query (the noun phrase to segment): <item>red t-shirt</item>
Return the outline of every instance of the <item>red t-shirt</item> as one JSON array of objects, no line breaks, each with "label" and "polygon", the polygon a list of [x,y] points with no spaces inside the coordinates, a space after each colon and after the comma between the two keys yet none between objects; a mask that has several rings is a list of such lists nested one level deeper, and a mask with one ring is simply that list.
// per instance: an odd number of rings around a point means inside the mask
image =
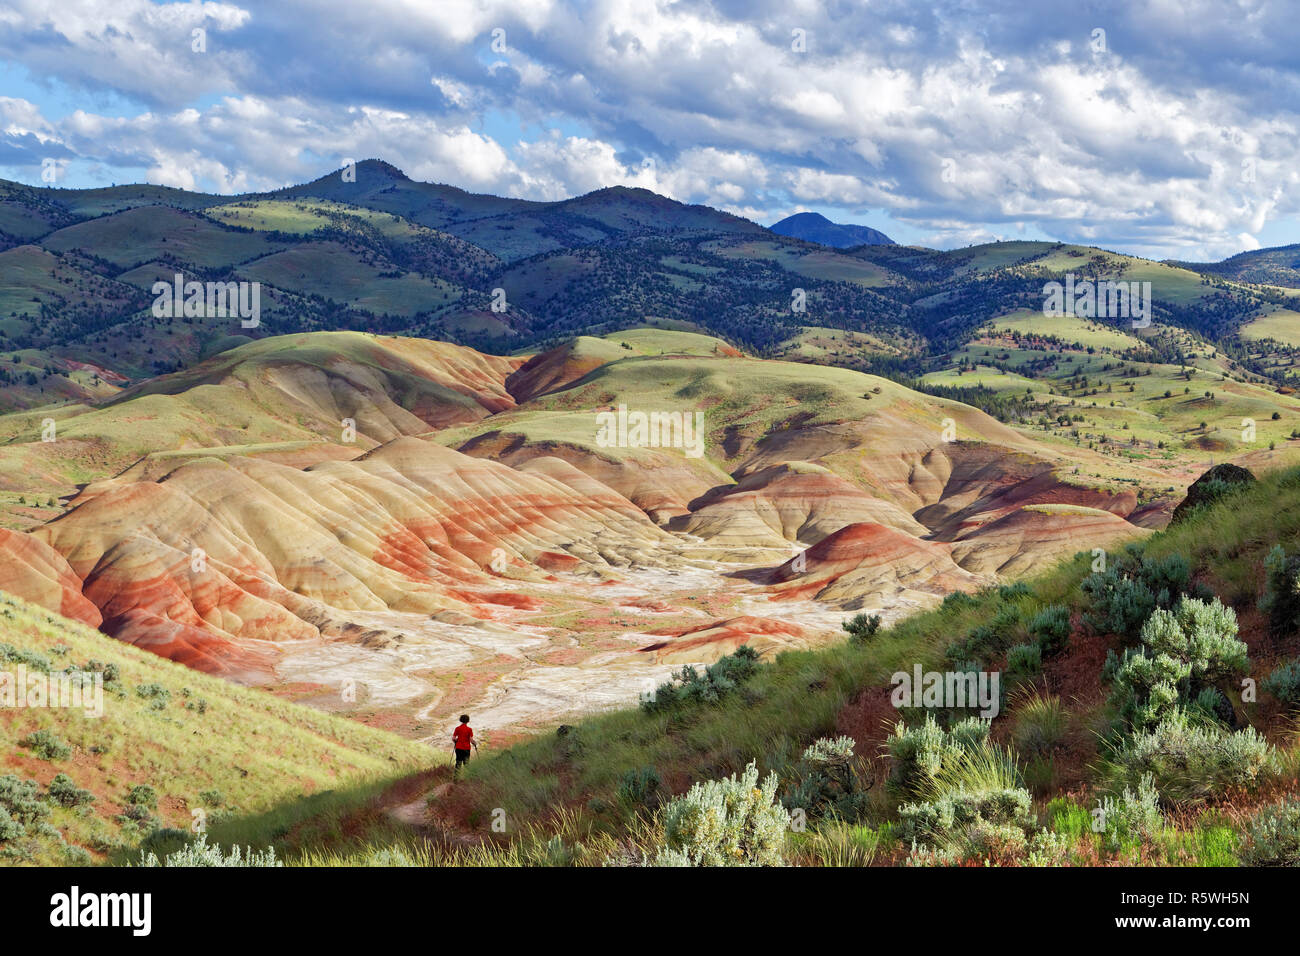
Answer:
[{"label": "red t-shirt", "polygon": [[459,724],[453,732],[453,739],[455,748],[459,750],[469,750],[473,739],[473,732],[468,724]]}]

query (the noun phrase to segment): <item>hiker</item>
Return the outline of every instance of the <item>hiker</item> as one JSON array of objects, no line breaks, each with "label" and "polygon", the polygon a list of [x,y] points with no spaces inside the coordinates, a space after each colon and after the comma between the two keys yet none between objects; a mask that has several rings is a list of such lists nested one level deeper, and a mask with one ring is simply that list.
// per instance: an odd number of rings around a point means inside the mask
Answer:
[{"label": "hiker", "polygon": [[468,762],[471,754],[471,745],[475,751],[479,748],[473,731],[469,724],[469,715],[463,713],[459,719],[460,723],[454,730],[452,735],[453,747],[456,759],[454,771],[454,777],[458,775],[462,766]]}]

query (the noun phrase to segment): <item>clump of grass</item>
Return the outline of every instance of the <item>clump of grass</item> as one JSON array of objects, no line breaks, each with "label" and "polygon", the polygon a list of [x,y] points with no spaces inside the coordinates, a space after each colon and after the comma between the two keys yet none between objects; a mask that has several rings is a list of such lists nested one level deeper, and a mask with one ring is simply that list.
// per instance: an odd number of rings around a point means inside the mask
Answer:
[{"label": "clump of grass", "polygon": [[527,822],[507,837],[499,840],[487,838],[470,845],[424,839],[412,839],[408,831],[388,838],[376,837],[347,846],[309,847],[284,859],[287,866],[517,867],[536,866],[592,867],[612,865],[645,866],[662,845],[661,820],[635,815],[617,836],[602,828],[588,812],[563,807],[546,818]]},{"label": "clump of grass", "polygon": [[625,772],[619,784],[617,796],[621,804],[631,809],[652,808],[658,804],[662,782],[654,767],[648,766]]},{"label": "clump of grass", "polygon": [[827,867],[863,867],[871,865],[876,859],[882,847],[888,844],[890,836],[888,826],[878,829],[829,817],[817,827],[802,834],[791,834],[789,857],[795,865]]},{"label": "clump of grass", "polygon": [[1048,756],[1064,739],[1068,728],[1068,718],[1057,696],[1033,694],[1016,705],[1016,721],[1012,736],[1015,747],[1020,752],[1036,757]]}]

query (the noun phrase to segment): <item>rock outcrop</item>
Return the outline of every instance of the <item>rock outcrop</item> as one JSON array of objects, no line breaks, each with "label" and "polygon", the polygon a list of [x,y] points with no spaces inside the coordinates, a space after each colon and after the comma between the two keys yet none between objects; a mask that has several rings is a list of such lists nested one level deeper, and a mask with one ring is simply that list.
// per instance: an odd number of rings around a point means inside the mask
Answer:
[{"label": "rock outcrop", "polygon": [[1227,463],[1214,466],[1201,475],[1188,489],[1186,496],[1174,510],[1170,523],[1176,524],[1195,508],[1212,502],[1222,495],[1230,486],[1248,484],[1256,481],[1254,474],[1246,468]]}]

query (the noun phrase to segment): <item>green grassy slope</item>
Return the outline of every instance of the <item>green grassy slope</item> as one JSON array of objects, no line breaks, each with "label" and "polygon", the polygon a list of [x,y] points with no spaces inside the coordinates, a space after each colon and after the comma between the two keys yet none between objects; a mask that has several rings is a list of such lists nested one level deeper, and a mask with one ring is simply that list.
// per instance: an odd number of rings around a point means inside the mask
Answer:
[{"label": "green grassy slope", "polygon": [[[83,708],[0,707],[1,773],[36,782],[36,798],[46,810],[33,809],[24,833],[0,841],[0,862],[53,864],[87,859],[70,847],[82,847],[94,859],[127,854],[155,825],[190,831],[197,810],[213,826],[225,818],[261,813],[284,802],[417,770],[436,762],[426,747],[359,723],[281,700],[271,694],[195,672],[0,592],[0,671],[15,673],[20,664],[35,674],[81,668],[105,673],[102,716],[90,717]],[[49,784],[60,773],[89,795],[82,806],[62,806],[47,796]],[[132,811],[128,794],[134,786],[151,786],[156,799]],[[21,744],[36,732],[50,743],[45,751]]]},{"label": "green grassy slope", "polygon": [[91,252],[123,269],[163,258],[193,265],[202,269],[220,269],[266,254],[277,247],[261,235],[229,229],[199,215],[163,206],[142,206],[67,227],[43,238],[40,243],[45,248],[58,253],[80,250]]},{"label": "green grassy slope", "polygon": [[1276,453],[1285,454],[1300,423],[1300,402],[1284,390],[1246,374],[1223,351],[1182,330],[1168,327],[1137,331],[1083,318],[1053,317],[1021,310],[993,319],[963,347],[949,354],[946,366],[922,377],[928,385],[964,388],[982,387],[1027,395],[1037,404],[1037,412],[1023,423],[1022,430],[1053,442],[1097,449],[1117,460],[1146,464],[1179,476],[1189,457],[1200,466],[1207,458],[1266,452],[1272,444]]}]

